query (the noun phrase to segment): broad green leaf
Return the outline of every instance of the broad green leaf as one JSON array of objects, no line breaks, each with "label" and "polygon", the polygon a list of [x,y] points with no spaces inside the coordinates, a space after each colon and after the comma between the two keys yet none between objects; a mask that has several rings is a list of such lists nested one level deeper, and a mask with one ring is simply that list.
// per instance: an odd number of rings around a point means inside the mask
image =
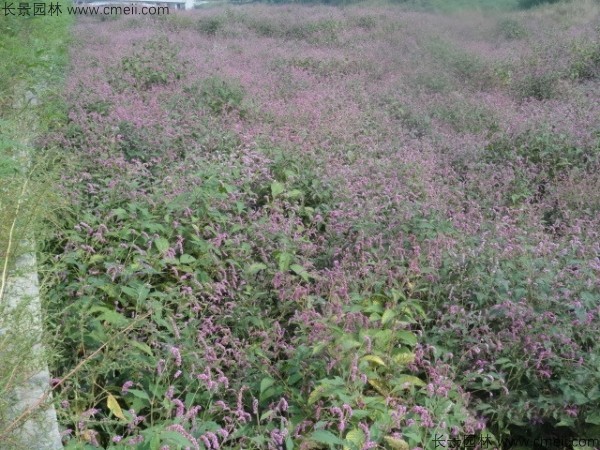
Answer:
[{"label": "broad green leaf", "polygon": [[126,420],[125,415],[124,417],[123,412],[118,402],[114,396],[110,394],[108,394],[107,401],[107,406],[110,411],[118,418],[122,420]]},{"label": "broad green leaf", "polygon": [[275,414],[275,411],[271,410],[268,410],[262,414],[259,419],[259,422],[262,422],[267,419],[271,417]]},{"label": "broad green leaf", "polygon": [[289,433],[286,437],[285,446],[286,450],[292,450],[294,449],[294,445],[292,437]]},{"label": "broad green leaf", "polygon": [[101,306],[95,306],[90,309],[90,313],[99,312],[103,313],[97,318],[101,321],[105,321],[112,325],[119,327],[127,325],[129,321],[126,317],[119,313],[115,311],[105,307]]},{"label": "broad green leaf", "polygon": [[132,339],[131,344],[131,345],[137,348],[150,356],[154,356],[151,347],[146,344],[146,343],[133,340]]},{"label": "broad green leaf", "polygon": [[386,365],[382,358],[378,356],[374,355],[365,355],[362,359],[373,363],[380,366],[384,366],[385,367]]},{"label": "broad green leaf", "polygon": [[322,352],[327,346],[327,342],[321,341],[323,342],[320,342],[313,346],[312,353],[313,356],[318,354]]},{"label": "broad green leaf", "polygon": [[415,355],[416,354],[407,352],[405,353],[400,353],[394,356],[393,361],[398,364],[404,365],[411,364],[415,359]]},{"label": "broad green leaf", "polygon": [[275,380],[269,377],[266,377],[262,379],[260,386],[260,395],[261,399],[263,399],[262,397],[266,390],[275,384]]},{"label": "broad green leaf", "polygon": [[168,240],[164,238],[159,238],[154,241],[156,248],[160,251],[158,252],[164,253],[169,249],[170,245]]},{"label": "broad green leaf", "polygon": [[560,422],[555,425],[559,427],[563,426],[567,427],[571,427],[575,425],[575,422],[573,418],[571,417],[567,417],[569,418],[563,418]]},{"label": "broad green leaf", "polygon": [[247,272],[251,275],[258,273],[259,271],[267,269],[267,265],[263,263],[253,263],[248,267]]},{"label": "broad green leaf", "polygon": [[354,429],[349,431],[345,437],[347,443],[351,444],[352,447],[344,446],[344,450],[361,450],[365,442],[366,438],[364,432],[360,429]]},{"label": "broad green leaf", "polygon": [[125,209],[121,208],[118,208],[111,210],[111,214],[118,218],[118,219],[122,220],[128,217],[129,214]]},{"label": "broad green leaf", "polygon": [[393,310],[389,309],[386,309],[381,318],[381,322],[383,326],[384,325],[386,324],[392,319],[396,316],[396,314]]},{"label": "broad green leaf", "polygon": [[298,275],[305,281],[309,281],[310,275],[303,266],[296,264],[292,264],[290,267],[291,270]]},{"label": "broad green leaf", "polygon": [[397,379],[397,383],[402,387],[407,383],[411,385],[418,386],[420,387],[425,386],[426,383],[418,377],[410,375],[402,375]]},{"label": "broad green leaf", "polygon": [[402,439],[397,438],[390,436],[385,436],[384,439],[385,441],[391,449],[398,450],[409,450],[409,446],[407,442]]},{"label": "broad green leaf", "polygon": [[302,197],[304,194],[305,193],[301,190],[296,189],[289,191],[287,195],[289,199],[290,198],[293,199]]},{"label": "broad green leaf", "polygon": [[188,254],[183,254],[179,259],[181,264],[190,264],[195,261],[196,261],[196,258]]},{"label": "broad green leaf", "polygon": [[136,389],[129,389],[128,392],[136,397],[146,400],[150,400],[150,398],[148,394],[144,391]]},{"label": "broad green leaf", "polygon": [[375,379],[367,379],[368,383],[380,394],[385,397],[389,397],[389,391],[386,386],[382,383]]},{"label": "broad green leaf", "polygon": [[309,406],[313,404],[319,399],[320,399],[325,390],[325,386],[321,385],[314,389],[309,396],[307,401]]},{"label": "broad green leaf", "polygon": [[412,346],[416,345],[417,342],[417,338],[415,334],[409,331],[404,330],[400,330],[396,332],[396,335],[399,340],[405,344]]},{"label": "broad green leaf", "polygon": [[283,184],[279,182],[273,182],[271,185],[271,192],[273,197],[276,197],[284,192],[285,188],[284,184]]},{"label": "broad green leaf", "polygon": [[344,445],[345,442],[339,438],[329,431],[325,430],[318,430],[311,433],[310,439],[316,442],[329,445]]},{"label": "broad green leaf", "polygon": [[278,259],[279,271],[284,272],[288,270],[295,256],[291,254],[286,252],[283,252],[278,255]]},{"label": "broad green leaf", "polygon": [[161,436],[164,442],[169,444],[176,445],[183,448],[189,447],[190,448],[194,446],[189,440],[179,433],[172,431],[162,431]]}]

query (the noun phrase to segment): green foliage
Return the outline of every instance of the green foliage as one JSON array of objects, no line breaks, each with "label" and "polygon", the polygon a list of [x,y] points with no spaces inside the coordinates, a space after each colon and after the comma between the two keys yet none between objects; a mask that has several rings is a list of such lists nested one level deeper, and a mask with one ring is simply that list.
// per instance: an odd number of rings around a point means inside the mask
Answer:
[{"label": "green foliage", "polygon": [[476,133],[486,132],[491,133],[495,132],[499,130],[498,122],[493,113],[480,106],[475,106],[459,99],[454,104],[452,107],[444,106],[432,108],[431,116],[445,122],[454,128],[457,132]]},{"label": "green foliage", "polygon": [[[182,65],[178,59],[178,50],[171,44],[166,36],[162,36],[145,43],[143,48],[133,53],[133,55],[123,58],[120,69],[124,73],[130,75],[134,81],[133,86],[137,89],[142,90],[147,90],[156,85],[166,84],[174,80],[180,79],[182,75],[181,69]],[[119,71],[115,70],[115,76],[112,81],[113,86],[118,89],[126,89],[129,84],[120,78]]]},{"label": "green foliage", "polygon": [[277,65],[286,65],[308,71],[316,75],[328,78],[334,76],[346,76],[359,73],[368,66],[357,61],[345,59],[320,59],[307,57],[305,58],[293,58],[279,62],[277,62]]},{"label": "green foliage", "polygon": [[486,89],[493,84],[493,77],[489,68],[485,62],[478,57],[456,47],[450,43],[439,38],[431,39],[426,45],[434,61],[439,64],[441,69],[449,70],[454,76],[459,81],[477,89]]},{"label": "green foliage", "polygon": [[561,173],[572,168],[577,168],[588,171],[595,171],[600,159],[598,149],[594,147],[583,149],[572,145],[568,136],[547,132],[528,131],[513,138],[503,137],[491,143],[486,148],[486,159],[497,164],[522,162],[528,165],[534,166],[547,177],[552,180],[556,179]]},{"label": "green foliage", "polygon": [[518,5],[521,8],[527,9],[539,6],[546,4],[550,4],[557,3],[562,0],[519,0]]},{"label": "green foliage", "polygon": [[598,170],[598,165],[600,161],[600,154],[597,147],[581,148],[572,145],[568,136],[559,135],[549,132],[540,132],[530,131],[511,138],[505,136],[499,138],[488,144],[485,150],[484,159],[499,166],[509,166],[513,170],[514,178],[510,189],[508,193],[507,204],[514,205],[530,202],[539,202],[563,180],[569,173],[591,174]]},{"label": "green foliage", "polygon": [[[344,306],[340,316],[336,317],[333,324],[329,320],[322,322],[330,339],[307,348],[303,345],[298,348],[297,357],[286,363],[290,381],[309,373],[314,382],[308,396],[294,396],[300,403],[298,413],[316,406],[328,412],[324,419],[334,423],[341,420],[336,410],[345,414],[344,426],[337,432],[317,428],[303,443],[323,443],[332,448],[360,449],[366,441],[366,436],[359,425],[367,422],[370,440],[380,444],[387,443],[392,448],[407,448],[417,445],[429,450],[436,448],[434,432],[423,426],[420,416],[409,408],[415,405],[422,405],[438,420],[445,421],[449,427],[462,425],[467,416],[460,393],[454,387],[446,397],[430,396],[424,388],[428,382],[408,368],[416,359],[415,350],[419,340],[413,329],[425,316],[419,301],[409,298],[401,291],[393,289],[387,292],[368,296],[354,295],[352,302]],[[403,439],[395,438],[391,434],[400,432],[394,415],[396,407],[406,407],[409,412],[406,419],[412,419],[413,424],[402,428]],[[354,327],[344,326],[344,317],[350,318],[364,314],[370,326]],[[337,361],[334,370],[327,370],[326,363],[332,360]],[[293,423],[301,422],[305,417],[292,417]],[[356,373],[362,373],[367,377],[358,377]],[[348,406],[352,411],[352,415],[347,414]],[[270,395],[277,395],[276,389]]]},{"label": "green foliage", "polygon": [[570,72],[571,78],[579,80],[590,80],[600,78],[600,42],[596,41],[589,41],[578,41],[573,44],[573,61],[571,65]]},{"label": "green foliage", "polygon": [[224,27],[226,19],[222,16],[212,16],[210,17],[202,18],[198,20],[196,27],[199,32],[212,36],[216,35],[218,31],[219,31]]},{"label": "green foliage", "polygon": [[449,75],[444,72],[438,71],[434,73],[428,73],[420,74],[415,81],[416,86],[432,92],[445,93],[449,91],[454,87],[455,83],[451,76],[447,76]]},{"label": "green foliage", "polygon": [[558,74],[545,72],[541,74],[531,74],[527,75],[516,83],[514,88],[517,98],[524,100],[529,98],[533,98],[540,101],[547,100],[555,98],[558,93],[557,84],[559,78]]},{"label": "green foliage", "polygon": [[[18,299],[16,308],[10,305],[17,299],[7,296],[8,277],[16,276],[15,259],[25,251],[32,252],[31,235],[43,239],[49,233],[45,223],[56,221],[56,209],[62,203],[52,188],[56,173],[52,173],[50,156],[36,154],[32,142],[58,118],[50,92],[61,89],[62,73],[67,63],[66,50],[71,20],[67,16],[30,18],[19,16],[4,15],[3,6],[19,9],[14,3],[0,2],[3,17],[0,21],[0,58],[3,62],[0,66],[0,363],[0,440],[4,446],[17,450],[26,450],[18,430],[6,431],[14,417],[15,405],[23,399],[22,391],[47,355],[33,349],[40,339],[39,330],[40,317],[33,317],[28,297],[23,296]],[[42,408],[33,408],[32,417],[37,417]]]},{"label": "green foliage", "polygon": [[504,38],[510,40],[521,39],[527,36],[528,34],[527,28],[520,22],[513,18],[504,18],[498,22],[497,29],[497,33]]},{"label": "green foliage", "polygon": [[385,107],[392,118],[400,121],[404,127],[410,131],[414,136],[419,138],[429,134],[431,131],[431,121],[429,116],[415,111],[405,106],[400,102],[396,100],[391,100],[385,103],[387,103]]},{"label": "green foliage", "polygon": [[[478,257],[460,264],[447,260],[441,273],[439,302],[447,302],[447,291],[452,291],[453,302],[459,313],[444,308],[443,315],[449,315],[430,327],[430,337],[445,351],[461,355],[466,368],[478,360],[487,362],[482,370],[466,373],[461,384],[474,393],[475,409],[490,418],[491,429],[495,434],[529,438],[543,436],[554,427],[562,428],[566,433],[585,436],[596,431],[597,400],[600,396],[597,387],[600,374],[597,367],[598,347],[592,336],[595,332],[588,326],[577,326],[591,308],[595,308],[599,293],[597,289],[569,277],[569,291],[579,300],[575,307],[554,295],[566,276],[560,269],[563,262],[586,271],[585,263],[568,248],[561,249],[561,261],[550,261],[533,253],[536,242],[522,242],[510,257],[500,256],[493,246],[486,246],[478,250]],[[464,239],[464,245],[476,247],[478,237]],[[501,246],[504,240],[496,233],[487,236]],[[463,363],[455,359],[459,373]],[[568,409],[569,405],[579,412],[575,415]],[[498,298],[506,299],[500,304]]]},{"label": "green foliage", "polygon": [[214,76],[203,80],[199,89],[199,96],[204,105],[214,114],[218,115],[231,113],[235,111],[239,114],[244,115],[243,101],[245,93],[243,88],[237,81],[225,79],[218,76]]}]

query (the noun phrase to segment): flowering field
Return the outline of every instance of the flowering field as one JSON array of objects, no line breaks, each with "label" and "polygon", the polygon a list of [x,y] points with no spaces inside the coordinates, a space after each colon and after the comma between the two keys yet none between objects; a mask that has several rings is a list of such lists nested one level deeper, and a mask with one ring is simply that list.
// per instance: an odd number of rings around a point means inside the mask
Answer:
[{"label": "flowering field", "polygon": [[54,363],[55,389],[66,448],[155,449],[428,449],[453,445],[475,435],[482,448],[517,448],[507,438],[600,438],[600,6],[585,0],[494,16],[471,12],[445,16],[385,6],[247,6],[149,18],[83,18],[75,28],[63,117],[42,143],[62,170],[58,189],[66,204],[60,229],[45,245],[47,278],[45,296],[61,355]]}]

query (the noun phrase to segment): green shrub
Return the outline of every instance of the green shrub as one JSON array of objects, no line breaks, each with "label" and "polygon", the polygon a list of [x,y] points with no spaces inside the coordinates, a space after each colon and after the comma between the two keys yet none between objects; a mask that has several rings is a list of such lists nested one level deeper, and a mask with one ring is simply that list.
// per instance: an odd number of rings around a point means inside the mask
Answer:
[{"label": "green shrub", "polygon": [[198,20],[197,25],[197,30],[201,32],[210,36],[214,36],[221,30],[222,30],[225,24],[225,18],[221,16],[212,16],[210,17],[202,18]]},{"label": "green shrub", "polygon": [[428,42],[427,47],[434,60],[442,67],[450,71],[456,79],[465,84],[469,84],[477,89],[484,89],[493,84],[493,77],[491,72],[486,63],[479,57],[456,47],[450,43],[439,38],[435,38]]},{"label": "green shrub", "polygon": [[237,81],[225,79],[218,76],[212,76],[202,81],[199,87],[199,95],[204,105],[213,113],[218,115],[230,113],[236,111],[241,114],[245,112],[242,104],[245,94],[243,87]]},{"label": "green shrub", "polygon": [[479,133],[485,131],[494,132],[499,130],[497,120],[492,112],[480,106],[474,106],[465,102],[458,101],[452,106],[443,106],[432,108],[431,116],[441,120],[452,126],[456,132]]},{"label": "green shrub", "polygon": [[573,53],[574,54],[572,64],[571,62],[570,74],[573,79],[587,80],[600,78],[600,42],[587,42],[578,42],[574,44]]},{"label": "green shrub", "polygon": [[183,74],[183,68],[181,63],[178,58],[179,50],[171,44],[166,36],[153,39],[144,45],[144,48],[136,51],[130,56],[122,58],[120,69],[116,69],[112,81],[113,87],[117,89],[125,89],[129,87],[128,83],[124,82],[118,74],[119,71],[130,75],[133,79],[135,88],[141,90],[147,90],[156,85],[166,84],[175,80],[180,79]]},{"label": "green shrub", "polygon": [[[585,276],[593,276],[579,250],[562,247],[551,258],[534,255],[537,242],[513,241],[511,256],[502,256],[496,248],[505,248],[505,239],[492,231],[486,239],[493,243],[484,246],[476,237],[463,239],[463,246],[477,250],[461,264],[448,260],[439,282],[442,292],[437,304],[443,308],[438,321],[427,328],[434,344],[455,355],[456,372],[463,374],[461,384],[473,394],[474,408],[488,418],[491,430],[496,435],[533,439],[557,430],[566,436],[593,436],[600,421],[598,408],[600,373],[598,365],[600,349],[595,338],[597,324],[583,323],[597,304],[600,293],[597,288],[584,282]],[[561,294],[564,285],[568,282],[570,301]],[[578,271],[565,275],[566,267],[576,267]],[[450,290],[453,300],[449,306],[447,294]]]},{"label": "green shrub", "polygon": [[419,138],[429,134],[431,130],[431,121],[429,116],[414,111],[397,101],[393,100],[388,102],[386,108],[391,117],[401,122],[404,127],[410,131],[410,133]]},{"label": "green shrub", "polygon": [[541,101],[555,98],[558,93],[558,84],[559,76],[554,73],[545,73],[541,74],[530,74],[515,83],[514,89],[517,96],[521,101],[529,98],[533,98]]},{"label": "green shrub", "polygon": [[[484,161],[500,166],[507,166],[512,169],[514,176],[507,193],[507,204],[514,206],[518,204],[529,202],[538,202],[548,194],[548,190],[560,184],[562,179],[571,173],[592,174],[599,170],[600,152],[598,148],[594,146],[583,148],[572,145],[568,136],[558,135],[550,132],[538,131],[529,131],[514,137],[503,136],[489,143],[485,148],[483,156]],[[555,212],[552,217],[557,217]]]},{"label": "green shrub", "polygon": [[439,71],[435,73],[428,73],[420,74],[414,83],[417,87],[426,89],[428,91],[436,93],[445,93],[453,89],[454,83],[450,76],[443,72]]},{"label": "green shrub", "polygon": [[528,33],[526,28],[518,21],[512,18],[506,18],[498,22],[497,28],[497,34],[501,36],[506,39],[512,40],[513,39],[521,39],[527,36]]}]

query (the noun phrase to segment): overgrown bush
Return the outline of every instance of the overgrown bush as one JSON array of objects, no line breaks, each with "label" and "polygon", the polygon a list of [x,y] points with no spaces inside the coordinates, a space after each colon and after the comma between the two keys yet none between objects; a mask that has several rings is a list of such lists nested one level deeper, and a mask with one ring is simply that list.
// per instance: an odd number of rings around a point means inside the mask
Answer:
[{"label": "overgrown bush", "polygon": [[555,98],[558,93],[557,83],[559,78],[558,74],[552,73],[543,73],[541,74],[531,74],[527,75],[516,83],[514,87],[517,97],[522,100],[533,98],[541,101]]},{"label": "overgrown bush", "polygon": [[[178,50],[171,44],[166,36],[153,39],[149,43],[144,43],[144,48],[136,51],[132,55],[123,58],[121,64],[121,72],[133,77],[133,86],[140,90],[147,90],[156,85],[163,85],[181,78],[182,74],[182,68],[177,58]],[[117,88],[124,88],[128,85],[124,80],[120,79],[117,70],[112,84]]]},{"label": "overgrown bush", "polygon": [[507,39],[521,39],[527,36],[528,33],[526,27],[522,25],[519,21],[511,18],[506,18],[501,20],[498,24],[497,29],[498,34]]},{"label": "overgrown bush", "polygon": [[224,114],[236,111],[243,116],[244,110],[242,103],[244,98],[244,90],[238,82],[231,80],[227,80],[217,76],[204,79],[199,89],[199,95],[204,105],[214,114]]},{"label": "overgrown bush", "polygon": [[574,56],[570,72],[571,77],[576,79],[585,80],[596,79],[600,77],[600,41],[593,42],[586,41],[584,42],[576,42],[574,45]]}]

